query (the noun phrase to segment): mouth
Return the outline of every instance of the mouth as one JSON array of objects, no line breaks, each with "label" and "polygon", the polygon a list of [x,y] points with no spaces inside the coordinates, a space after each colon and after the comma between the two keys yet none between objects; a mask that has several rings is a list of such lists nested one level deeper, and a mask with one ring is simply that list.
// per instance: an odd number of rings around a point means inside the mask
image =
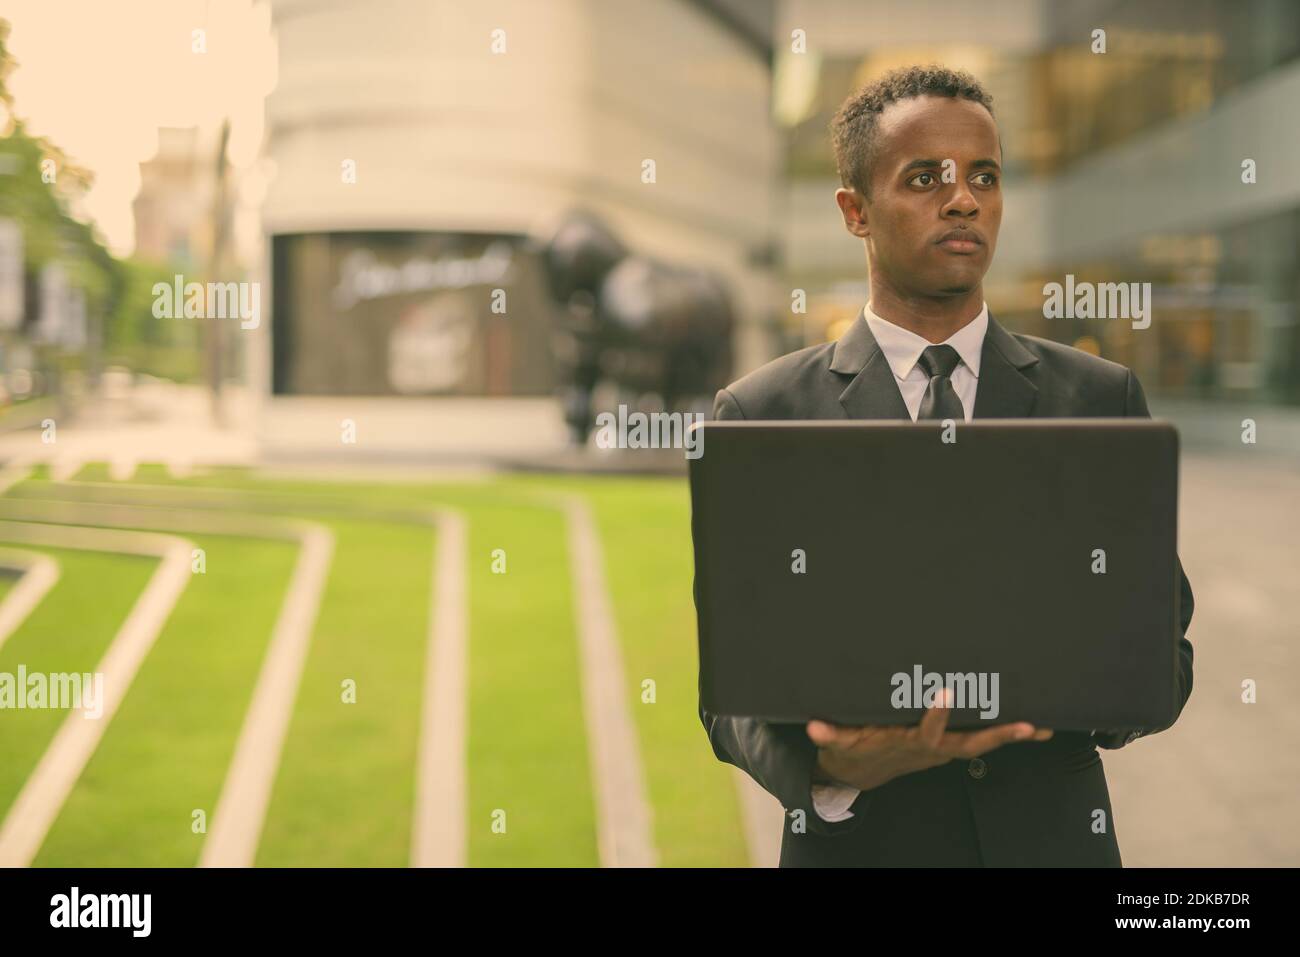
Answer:
[{"label": "mouth", "polygon": [[983,244],[982,238],[971,229],[954,229],[942,235],[935,243],[941,247],[953,253],[968,254],[976,252]]}]

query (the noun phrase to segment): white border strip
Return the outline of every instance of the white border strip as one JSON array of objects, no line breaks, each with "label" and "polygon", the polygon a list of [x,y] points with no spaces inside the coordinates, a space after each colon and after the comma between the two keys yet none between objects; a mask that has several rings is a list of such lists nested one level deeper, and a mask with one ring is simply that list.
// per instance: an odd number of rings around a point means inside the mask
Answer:
[{"label": "white border strip", "polygon": [[335,547],[332,532],[317,524],[304,531],[298,561],[275,628],[224,784],[198,865],[252,867],[299,687],[316,618]]},{"label": "white border strip", "polygon": [[4,548],[0,553],[0,567],[19,570],[23,574],[0,602],[0,648],[27,618],[62,575],[60,563],[52,557],[38,553]]},{"label": "white border strip", "polygon": [[[424,680],[410,861],[413,867],[464,867],[467,862],[467,841],[468,611],[468,524],[462,512],[450,508],[430,509],[412,508],[409,513],[428,521],[436,530],[429,631]],[[147,494],[153,503],[210,511],[219,508],[245,508],[282,501],[301,505],[301,499],[276,492],[142,485],[119,487],[104,483],[74,482],[63,487],[91,496],[94,504],[123,507],[123,500]],[[391,523],[396,519],[345,510],[352,518]],[[319,504],[326,511],[340,506],[327,500]]]},{"label": "white border strip", "polygon": [[134,678],[189,580],[192,543],[175,536],[141,532],[44,525],[0,520],[0,538],[27,544],[127,553],[161,558],[160,563],[95,670],[104,676],[102,715],[97,719],[87,719],[80,708],[69,713],[13,803],[0,829],[0,866],[28,866],[34,858],[68,796],[96,748]]},{"label": "white border strip", "polygon": [[437,511],[437,545],[431,598],[430,639],[423,697],[411,855],[412,867],[464,867],[467,860],[467,753],[468,709],[467,690],[468,656],[468,524],[463,514],[447,508]]},{"label": "white border strip", "polygon": [[[298,560],[284,599],[223,786],[200,857],[200,866],[252,866],[292,712],[334,548],[334,535],[320,523],[263,516],[126,505],[90,504],[19,498],[1,498],[0,515],[48,522],[161,529],[292,541],[300,545]],[[189,574],[192,545],[187,545],[184,570]]]},{"label": "white border strip", "polygon": [[604,575],[602,550],[591,508],[580,495],[564,493],[554,499],[566,515],[575,613],[577,619],[584,712],[594,790],[599,855],[603,867],[655,867],[659,862],[653,839],[652,809],[648,799],[637,732],[632,721],[626,692],[626,675]]}]

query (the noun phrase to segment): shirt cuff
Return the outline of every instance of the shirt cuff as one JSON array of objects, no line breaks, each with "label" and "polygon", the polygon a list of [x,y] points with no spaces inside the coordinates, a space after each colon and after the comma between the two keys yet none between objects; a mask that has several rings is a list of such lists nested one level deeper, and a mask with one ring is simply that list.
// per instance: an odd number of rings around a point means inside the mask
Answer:
[{"label": "shirt cuff", "polygon": [[821,819],[829,823],[838,823],[852,818],[854,814],[849,809],[861,792],[857,789],[846,785],[828,784],[814,784],[810,790],[815,811]]}]

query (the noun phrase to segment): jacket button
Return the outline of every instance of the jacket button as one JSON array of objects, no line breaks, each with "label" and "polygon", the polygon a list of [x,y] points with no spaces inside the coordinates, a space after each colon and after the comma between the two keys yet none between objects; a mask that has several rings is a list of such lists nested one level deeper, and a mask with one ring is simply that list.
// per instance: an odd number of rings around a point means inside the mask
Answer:
[{"label": "jacket button", "polygon": [[973,778],[978,780],[984,778],[987,773],[987,763],[978,757],[970,761],[968,765],[968,774]]}]

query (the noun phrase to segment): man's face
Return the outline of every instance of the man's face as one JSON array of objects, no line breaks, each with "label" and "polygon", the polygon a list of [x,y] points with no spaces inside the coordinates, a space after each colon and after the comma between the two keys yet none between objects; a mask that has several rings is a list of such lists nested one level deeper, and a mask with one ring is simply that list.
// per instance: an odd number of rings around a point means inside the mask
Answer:
[{"label": "man's face", "polygon": [[930,298],[964,294],[977,287],[991,264],[1002,214],[1000,151],[996,123],[982,105],[965,99],[925,96],[889,104],[878,118],[875,159],[871,169],[871,197],[866,203],[856,202],[862,220],[855,229],[849,208],[843,209],[849,229],[867,240],[874,281],[886,281],[901,294]]}]

